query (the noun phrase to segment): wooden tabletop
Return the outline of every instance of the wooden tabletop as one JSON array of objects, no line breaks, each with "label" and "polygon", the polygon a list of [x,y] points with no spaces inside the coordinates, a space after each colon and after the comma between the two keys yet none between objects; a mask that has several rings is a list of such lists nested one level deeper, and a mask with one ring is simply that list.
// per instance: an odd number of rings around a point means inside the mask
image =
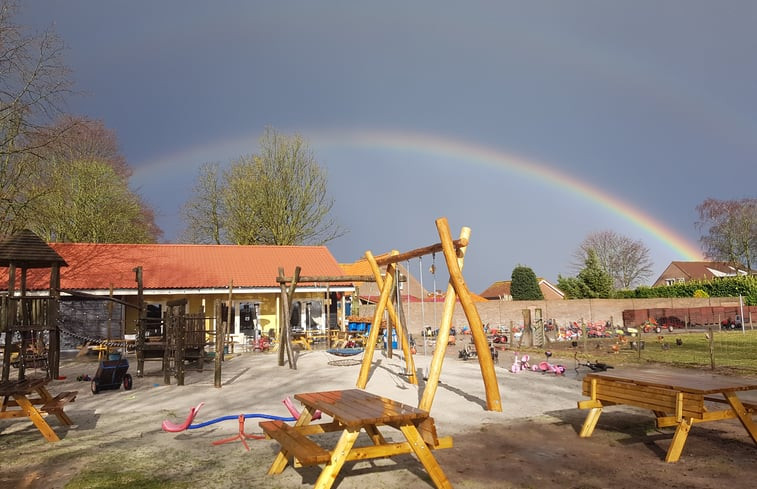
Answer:
[{"label": "wooden tabletop", "polygon": [[16,380],[14,381],[10,381],[0,382],[0,396],[9,396],[18,394],[27,395],[33,392],[38,388],[48,383],[50,381],[45,378],[28,378],[21,381]]},{"label": "wooden tabletop", "polygon": [[685,372],[681,371],[625,369],[613,369],[602,372],[593,372],[586,374],[585,379],[606,379],[629,382],[639,385],[644,385],[672,389],[683,392],[688,392],[696,394],[710,394],[736,391],[757,390],[757,379],[711,374],[700,371]]},{"label": "wooden tabletop", "polygon": [[404,423],[428,418],[429,413],[420,409],[358,389],[342,390],[297,394],[293,397],[309,407],[319,410],[345,425],[353,427],[371,424],[378,425],[393,423]]}]

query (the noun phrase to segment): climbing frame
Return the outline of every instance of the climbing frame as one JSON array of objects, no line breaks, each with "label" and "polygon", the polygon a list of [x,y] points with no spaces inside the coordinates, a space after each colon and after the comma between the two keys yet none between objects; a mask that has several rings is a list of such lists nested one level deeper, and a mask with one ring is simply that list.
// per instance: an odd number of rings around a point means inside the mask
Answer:
[{"label": "climbing frame", "polygon": [[[470,228],[463,227],[458,240],[453,241],[446,218],[442,217],[436,220],[436,225],[440,238],[440,243],[402,253],[395,250],[376,259],[370,251],[365,251],[381,293],[374,314],[357,383],[358,387],[362,389],[366,386],[384,312],[388,311],[391,321],[396,327],[406,361],[407,370],[411,372],[409,381],[417,384],[412,356],[402,333],[404,328],[392,304],[389,300],[394,286],[394,274],[396,263],[439,251],[443,252],[450,276],[435,348],[426,383],[418,408],[430,411],[438,384],[452,325],[452,319],[456,303],[458,299],[468,321],[482,374],[486,391],[487,410],[501,411],[501,400],[493,361],[481,319],[462,274],[463,263],[470,235]],[[391,341],[391,331],[387,331],[387,341]],[[380,266],[386,266],[383,279]]]}]

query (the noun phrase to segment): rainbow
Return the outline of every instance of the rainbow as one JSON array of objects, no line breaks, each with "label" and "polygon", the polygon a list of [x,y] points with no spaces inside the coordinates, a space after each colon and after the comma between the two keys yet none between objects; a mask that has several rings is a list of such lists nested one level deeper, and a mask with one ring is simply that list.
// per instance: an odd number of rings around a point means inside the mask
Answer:
[{"label": "rainbow", "polygon": [[567,191],[582,199],[595,203],[644,230],[655,237],[684,260],[699,261],[703,259],[700,251],[697,246],[662,223],[631,205],[600,189],[552,167],[512,154],[505,153],[485,146],[433,135],[404,132],[360,131],[316,132],[309,135],[315,147],[337,147],[374,148],[378,150],[392,149],[396,150],[443,156],[462,160],[468,162],[507,170],[525,177],[534,179]]},{"label": "rainbow", "polygon": [[[698,261],[704,259],[697,246],[650,215],[604,191],[557,169],[530,159],[482,145],[444,137],[407,131],[348,130],[300,131],[309,140],[312,149],[343,149],[348,148],[405,151],[456,159],[472,164],[483,165],[517,174],[566,191],[581,199],[598,205],[652,235],[683,260]],[[246,136],[184,149],[179,152],[137,165],[134,174],[137,179],[167,175],[183,166],[183,174],[187,173],[187,165],[196,165],[210,161],[219,161],[219,155],[226,155],[229,159],[254,152],[258,139]]]}]

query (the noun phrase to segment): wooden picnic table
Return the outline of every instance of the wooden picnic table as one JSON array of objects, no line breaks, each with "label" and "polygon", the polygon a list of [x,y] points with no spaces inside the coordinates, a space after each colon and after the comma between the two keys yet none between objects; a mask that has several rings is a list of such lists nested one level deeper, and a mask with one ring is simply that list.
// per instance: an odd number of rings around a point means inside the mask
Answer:
[{"label": "wooden picnic table", "polygon": [[752,418],[757,410],[757,403],[744,402],[738,396],[739,392],[757,390],[757,380],[698,372],[684,372],[656,370],[614,369],[610,371],[588,373],[583,380],[583,394],[591,399],[578,402],[578,408],[590,409],[580,433],[581,438],[591,436],[604,406],[615,405],[628,405],[652,410],[656,418],[657,427],[677,427],[665,458],[665,462],[675,462],[679,459],[692,424],[737,418],[757,445],[757,425]]},{"label": "wooden picnic table", "polygon": [[50,413],[55,415],[61,424],[70,426],[74,424],[63,409],[66,404],[75,400],[77,393],[76,391],[61,393],[54,397],[49,393],[46,386],[50,380],[45,378],[29,378],[22,380],[0,382],[0,396],[2,400],[0,407],[0,419],[23,418],[29,418],[45,438],[51,442],[60,440],[58,436],[46,421],[45,416]]},{"label": "wooden picnic table", "polygon": [[[261,422],[260,426],[269,438],[275,439],[282,445],[267,474],[272,475],[281,473],[291,458],[293,465],[325,465],[315,484],[314,489],[327,489],[331,487],[346,461],[393,457],[400,454],[414,453],[426,469],[437,488],[452,488],[451,484],[431,452],[435,449],[452,447],[452,437],[438,438],[433,420],[426,411],[358,389],[343,390],[297,394],[293,396],[305,406],[294,427],[278,420]],[[341,436],[335,447],[329,450],[321,446],[308,437],[332,431],[342,431]],[[388,442],[379,430],[378,426],[387,426],[398,430],[403,434],[405,442]],[[362,429],[366,432],[373,444],[365,446],[354,446]],[[312,424],[313,415],[318,411],[331,417],[333,421]]]}]

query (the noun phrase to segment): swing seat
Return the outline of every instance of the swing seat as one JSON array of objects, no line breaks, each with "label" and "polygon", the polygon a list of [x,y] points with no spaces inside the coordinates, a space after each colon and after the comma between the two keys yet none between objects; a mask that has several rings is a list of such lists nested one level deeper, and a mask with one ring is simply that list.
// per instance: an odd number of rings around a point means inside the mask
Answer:
[{"label": "swing seat", "polygon": [[365,350],[362,348],[332,348],[326,350],[327,353],[338,356],[344,357],[348,357],[356,355],[361,353]]}]

